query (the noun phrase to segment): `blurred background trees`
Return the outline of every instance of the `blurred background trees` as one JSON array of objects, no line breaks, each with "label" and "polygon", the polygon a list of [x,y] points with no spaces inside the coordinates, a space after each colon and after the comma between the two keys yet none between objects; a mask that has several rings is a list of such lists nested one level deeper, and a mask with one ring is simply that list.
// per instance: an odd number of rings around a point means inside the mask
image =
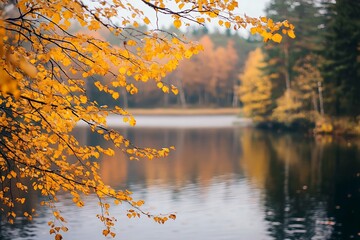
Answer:
[{"label": "blurred background trees", "polygon": [[[270,42],[264,44],[258,35],[243,36],[228,29],[222,32],[218,30],[204,26],[188,28],[185,33],[173,27],[166,30],[199,42],[203,45],[203,51],[189,59],[185,59],[180,62],[179,67],[165,78],[164,82],[175,83],[179,91],[178,95],[164,94],[155,84],[136,84],[142,92],[135,97],[128,94],[122,94],[121,99],[116,100],[124,107],[139,108],[168,107],[172,108],[197,107],[242,107],[245,116],[251,117],[257,121],[268,121],[289,124],[300,121],[316,123],[332,116],[356,119],[360,112],[360,3],[352,0],[270,0],[265,11],[266,16],[278,22],[286,19],[295,24],[296,40],[283,29],[284,37],[281,44]],[[110,106],[113,100],[97,94],[94,99]],[[112,36],[102,36],[106,39]]]},{"label": "blurred background trees", "polygon": [[[179,95],[165,94],[157,87],[155,83],[146,83],[136,82],[140,92],[135,96],[123,94],[116,102],[110,97],[97,93],[90,96],[95,100],[101,104],[112,105],[119,104],[125,107],[136,108],[171,107],[225,107],[240,106],[239,98],[237,90],[240,83],[238,76],[243,68],[249,52],[262,45],[261,40],[257,40],[256,37],[244,37],[230,31],[221,32],[217,30],[211,32],[205,27],[190,27],[187,32],[183,33],[176,29],[164,29],[167,31],[174,32],[178,35],[184,35],[190,40],[197,41],[203,45],[203,51],[189,59],[182,60],[176,70],[166,76],[162,81],[175,84],[179,91]],[[99,34],[108,41],[111,41],[111,36],[102,34],[100,30]],[[129,77],[128,82],[135,82]]]},{"label": "blurred background trees", "polygon": [[[326,0],[319,1],[313,0],[271,0],[266,10],[267,16],[275,20],[288,19],[295,24],[296,39],[292,41],[285,36],[282,44],[267,43],[263,45],[264,62],[257,64],[263,74],[269,78],[272,84],[271,95],[271,109],[266,116],[267,120],[288,125],[301,122],[320,123],[320,131],[330,131],[334,130],[332,126],[327,126],[325,130],[324,124],[331,122],[336,122],[332,117],[345,118],[359,126],[360,102],[360,1],[338,0],[334,1]],[[253,110],[248,116],[265,117],[262,113]],[[242,101],[244,108],[244,112],[251,107],[251,102]],[[246,99],[256,99],[257,92],[253,91]],[[268,98],[262,102],[262,107],[269,106]],[[241,85],[246,85],[245,79],[240,77]],[[240,87],[240,99],[244,98],[242,88]],[[244,75],[248,70],[244,68]]]}]

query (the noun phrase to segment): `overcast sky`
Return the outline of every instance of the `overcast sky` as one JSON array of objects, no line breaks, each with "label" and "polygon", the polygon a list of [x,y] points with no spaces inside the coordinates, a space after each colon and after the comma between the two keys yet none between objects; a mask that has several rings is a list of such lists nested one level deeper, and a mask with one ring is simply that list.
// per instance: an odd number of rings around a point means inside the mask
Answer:
[{"label": "overcast sky", "polygon": [[[239,8],[235,11],[241,15],[245,14],[249,16],[254,17],[264,16],[264,11],[266,4],[271,0],[238,0],[239,4]],[[144,11],[146,16],[154,23],[155,23],[155,15],[154,11],[141,3],[138,3],[142,6],[137,6]],[[171,17],[167,16],[162,16],[159,19],[160,26],[164,27],[169,25],[172,24],[173,19]],[[212,25],[213,24],[207,24],[207,26],[211,29],[215,27],[210,25]],[[132,4],[136,5],[138,4],[133,4],[136,2],[132,2]],[[244,30],[240,32],[244,33]]]},{"label": "overcast sky", "polygon": [[241,13],[245,13],[250,16],[255,17],[262,16],[264,15],[264,11],[266,4],[271,0],[239,0],[239,12]]}]

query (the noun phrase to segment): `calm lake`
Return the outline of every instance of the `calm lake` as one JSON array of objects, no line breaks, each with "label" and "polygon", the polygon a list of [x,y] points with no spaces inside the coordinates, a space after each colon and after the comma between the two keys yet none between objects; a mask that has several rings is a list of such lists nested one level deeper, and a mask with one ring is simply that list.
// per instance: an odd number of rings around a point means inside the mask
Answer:
[{"label": "calm lake", "polygon": [[[229,120],[227,116],[217,118],[202,118],[199,124],[184,124],[189,119],[170,117],[146,121],[138,119],[139,126],[135,128],[118,128],[125,136],[139,146],[156,147],[167,147],[173,145],[177,148],[166,159],[129,161],[119,150],[114,157],[105,157],[100,159],[101,173],[105,182],[118,189],[128,189],[134,192],[133,198],[145,200],[144,210],[154,213],[165,213],[176,212],[178,218],[161,226],[146,217],[128,220],[126,216],[127,205],[112,207],[111,212],[119,219],[115,227],[117,235],[116,239],[152,239],[163,240],[205,239],[216,240],[227,239],[231,240],[292,239],[360,239],[360,140],[334,139],[330,137],[315,138],[301,134],[290,134],[256,130],[241,124],[235,127],[227,122],[221,125],[217,123]],[[87,196],[84,208],[73,207],[70,195],[65,194],[60,196],[59,207],[68,221],[69,233],[63,234],[66,239],[106,239],[101,234],[104,227],[95,216],[100,212],[95,196]],[[0,229],[0,239],[32,239],[40,240],[51,239],[47,222],[53,219],[50,209],[39,207],[40,197],[34,195],[29,203],[38,209],[38,216],[31,222],[19,220],[13,225],[2,223]],[[93,135],[84,128],[78,127],[75,132],[81,141],[90,145],[101,144],[108,147],[112,147],[100,137]]]}]

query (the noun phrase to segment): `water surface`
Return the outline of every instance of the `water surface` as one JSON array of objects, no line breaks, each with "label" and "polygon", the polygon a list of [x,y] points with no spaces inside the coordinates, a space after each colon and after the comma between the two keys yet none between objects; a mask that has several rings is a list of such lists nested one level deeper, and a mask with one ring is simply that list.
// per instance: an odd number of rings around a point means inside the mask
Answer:
[{"label": "water surface", "polygon": [[[170,221],[164,225],[160,225],[145,217],[129,220],[125,217],[127,206],[112,208],[112,214],[119,218],[116,227],[117,239],[215,239],[235,239],[360,239],[360,143],[354,140],[337,140],[329,138],[315,138],[297,134],[286,134],[266,132],[244,127],[213,127],[196,128],[176,127],[158,128],[119,128],[120,132],[140,146],[159,147],[175,145],[177,149],[166,159],[130,161],[119,150],[114,157],[100,158],[101,173],[106,183],[118,189],[126,188],[134,192],[134,198],[144,199],[146,203],[144,210],[156,213],[177,212],[177,221]],[[59,206],[68,220],[69,233],[64,235],[68,239],[104,239],[101,235],[103,226],[94,216],[100,212],[95,196],[87,196],[85,208],[73,208],[71,198],[67,195],[61,195]],[[49,239],[47,221],[52,220],[52,213],[47,209],[38,207],[40,197],[33,195],[31,204],[39,209],[39,216],[32,222],[18,220],[15,225],[1,224],[0,239]],[[84,128],[78,128],[75,134],[84,142],[91,145],[101,144],[111,148],[110,144],[91,134]]]}]

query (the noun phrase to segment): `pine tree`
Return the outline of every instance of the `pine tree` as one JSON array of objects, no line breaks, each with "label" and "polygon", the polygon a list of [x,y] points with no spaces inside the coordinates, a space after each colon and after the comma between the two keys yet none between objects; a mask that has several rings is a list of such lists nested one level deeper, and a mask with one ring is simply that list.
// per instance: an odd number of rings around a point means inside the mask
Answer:
[{"label": "pine tree", "polygon": [[301,116],[302,104],[298,101],[300,96],[298,92],[294,88],[297,84],[298,77],[299,73],[296,69],[295,65],[307,57],[307,56],[316,54],[319,50],[321,39],[321,23],[323,20],[318,8],[313,0],[272,0],[266,10],[267,16],[272,18],[277,21],[283,21],[283,19],[288,19],[295,24],[296,40],[294,41],[291,40],[292,34],[288,33],[288,37],[284,37],[283,44],[268,44],[264,46],[265,58],[267,65],[263,70],[270,78],[273,85],[272,98],[276,101],[274,105],[274,113],[273,117],[278,120],[283,119],[287,121]]},{"label": "pine tree", "polygon": [[[292,41],[285,37],[282,45],[274,44],[271,43],[264,45],[265,60],[267,63],[266,67],[264,71],[270,78],[272,82],[274,91],[272,93],[274,99],[280,97],[286,89],[290,88],[291,68],[289,50],[293,45]],[[290,16],[292,12],[292,4],[293,0],[272,0],[268,6],[265,10],[267,17],[273,18],[274,21],[282,21]]]},{"label": "pine tree", "polygon": [[326,38],[323,51],[325,62],[323,68],[323,75],[325,79],[326,108],[332,114],[338,116],[356,116],[360,115],[360,99],[359,95],[360,91],[360,2],[351,0],[338,0],[334,3],[328,2],[323,3],[326,7],[325,13],[328,18],[326,25]]},{"label": "pine tree", "polygon": [[274,19],[274,21],[282,21],[285,19],[291,19],[295,26],[296,37],[295,41],[291,40],[291,37],[285,37],[281,45],[274,43],[264,45],[265,59],[267,63],[267,67],[263,70],[271,77],[274,88],[273,97],[278,98],[287,89],[291,88],[291,82],[296,74],[293,69],[294,66],[299,59],[304,57],[310,53],[317,52],[319,48],[320,37],[319,30],[322,19],[319,13],[319,9],[315,5],[314,0],[272,0],[266,10],[267,16]]}]

